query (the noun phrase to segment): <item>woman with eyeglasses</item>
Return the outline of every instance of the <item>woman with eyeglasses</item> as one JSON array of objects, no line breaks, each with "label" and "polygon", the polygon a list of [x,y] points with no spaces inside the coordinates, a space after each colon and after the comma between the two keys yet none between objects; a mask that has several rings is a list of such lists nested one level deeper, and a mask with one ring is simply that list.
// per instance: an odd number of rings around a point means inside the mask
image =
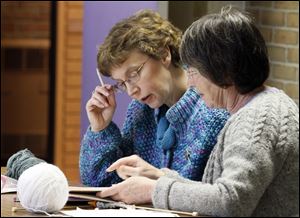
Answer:
[{"label": "woman with eyeglasses", "polygon": [[[200,181],[209,155],[215,144],[218,133],[222,128],[228,117],[228,113],[224,110],[214,109],[208,109],[195,89],[188,89],[187,82],[187,75],[182,67],[179,55],[179,47],[181,40],[181,31],[176,28],[169,22],[160,17],[158,13],[148,10],[143,10],[132,16],[119,22],[113,27],[103,43],[99,48],[97,59],[99,72],[104,75],[110,77],[116,81],[116,85],[97,86],[86,105],[86,109],[90,125],[82,141],[80,153],[80,172],[82,183],[91,186],[109,186],[122,180],[135,175],[151,175],[151,177],[157,178],[165,173],[159,168],[169,168],[175,170],[182,176],[194,180]],[[133,100],[129,106],[122,132],[112,120],[117,105],[114,94],[119,91],[126,92]],[[151,172],[140,172],[133,160],[140,160],[139,157],[153,165]],[[121,165],[113,172],[106,172],[107,168],[120,159],[130,156],[133,162]]]},{"label": "woman with eyeglasses", "polygon": [[[102,198],[106,197],[132,204],[147,203],[153,203],[154,207],[166,209],[185,211],[216,217],[250,217],[299,217],[299,109],[295,102],[282,91],[264,84],[269,74],[269,63],[266,44],[254,21],[244,13],[230,7],[224,7],[219,14],[210,14],[202,17],[191,25],[185,32],[180,49],[180,54],[183,62],[189,65],[188,70],[192,78],[188,81],[195,86],[208,106],[214,108],[225,108],[232,114],[218,136],[218,140],[208,160],[201,182],[192,181],[184,178],[172,171],[165,171],[165,175],[156,180],[146,176],[131,177],[97,194]],[[137,165],[145,171],[151,171],[152,166],[140,160]],[[115,169],[120,162],[111,166],[110,170]]]}]

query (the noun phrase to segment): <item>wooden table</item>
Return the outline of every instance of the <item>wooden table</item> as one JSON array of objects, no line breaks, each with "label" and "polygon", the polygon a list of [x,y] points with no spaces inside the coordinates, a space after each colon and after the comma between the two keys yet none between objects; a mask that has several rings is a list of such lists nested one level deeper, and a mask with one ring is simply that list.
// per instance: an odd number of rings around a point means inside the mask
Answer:
[{"label": "wooden table", "polygon": [[[6,194],[1,194],[1,217],[17,217],[30,216],[34,216],[39,217],[42,215],[38,214],[32,214],[24,210],[22,210],[14,212],[12,210],[13,207],[22,208],[20,202],[15,202],[14,200],[16,196],[16,193],[8,193]],[[1,167],[1,174],[5,174],[6,170],[6,168],[5,167]]]},{"label": "wooden table", "polygon": [[[46,214],[42,214],[32,213],[25,210],[20,203],[15,201],[17,194],[15,193],[4,193],[6,194],[1,194],[1,217],[25,217],[23,216],[30,217],[47,217],[47,215]],[[92,209],[95,208],[91,205],[78,205],[79,207],[83,208],[87,209],[86,208]],[[70,209],[74,209],[76,208],[76,204],[75,206],[68,206],[68,205],[64,207],[63,210]],[[3,174],[3,176],[6,172],[6,167],[1,167],[1,174]],[[13,207],[20,209],[22,210],[12,211],[12,209]]]},{"label": "wooden table", "polygon": [[[12,210],[13,207],[20,208],[22,208],[20,202],[15,202],[14,200],[17,195],[15,194],[17,193],[9,193],[5,194],[1,194],[1,217],[16,217],[31,216],[41,217],[41,214],[36,214],[30,213],[25,210],[22,210],[14,212]],[[6,168],[5,167],[1,167],[1,174],[5,174],[6,170]]]},{"label": "wooden table", "polygon": [[38,217],[43,216],[42,214],[38,214],[30,213],[25,210],[22,210],[14,212],[12,210],[13,207],[22,208],[21,204],[18,202],[14,202],[14,199],[16,196],[15,192],[14,194],[1,194],[1,217],[18,217],[29,216]]},{"label": "wooden table", "polygon": [[[7,193],[5,194],[1,194],[1,217],[47,217],[47,215],[41,214],[31,213],[27,211],[24,209],[18,210],[14,212],[12,209],[14,207],[19,208],[23,208],[20,203],[21,202],[15,202],[15,199],[17,195],[16,193]],[[75,209],[76,207],[76,205],[71,208],[69,207],[71,206],[66,206],[62,209],[64,210],[67,209]],[[5,174],[6,170],[5,167],[1,167],[1,174]],[[94,207],[90,205],[85,205],[84,208],[88,207],[91,209],[95,208]],[[188,216],[190,215],[177,214],[180,216]],[[82,207],[81,205],[78,207]]]}]

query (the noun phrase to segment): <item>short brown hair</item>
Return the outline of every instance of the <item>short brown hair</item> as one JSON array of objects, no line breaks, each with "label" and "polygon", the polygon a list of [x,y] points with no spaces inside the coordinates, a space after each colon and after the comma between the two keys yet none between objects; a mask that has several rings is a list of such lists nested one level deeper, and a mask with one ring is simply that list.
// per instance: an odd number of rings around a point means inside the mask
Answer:
[{"label": "short brown hair", "polygon": [[97,61],[98,67],[101,73],[106,76],[110,76],[110,72],[111,68],[121,65],[128,57],[131,51],[136,50],[149,56],[156,59],[161,59],[165,54],[165,48],[169,48],[172,56],[172,63],[175,67],[179,67],[181,64],[179,53],[179,47],[181,42],[182,32],[168,21],[162,18],[158,13],[151,10],[142,10],[128,18],[124,19],[113,26],[103,44],[98,48]]}]

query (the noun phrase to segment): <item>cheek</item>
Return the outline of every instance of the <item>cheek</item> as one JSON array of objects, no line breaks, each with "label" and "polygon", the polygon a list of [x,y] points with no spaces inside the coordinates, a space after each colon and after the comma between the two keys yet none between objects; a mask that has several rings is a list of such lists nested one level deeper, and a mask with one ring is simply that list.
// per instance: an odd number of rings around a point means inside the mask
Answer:
[{"label": "cheek", "polygon": [[141,92],[143,95],[150,94],[158,94],[159,92],[159,84],[158,84],[153,81],[149,82],[151,81],[146,82],[148,81],[144,82],[144,83],[140,85]]},{"label": "cheek", "polygon": [[192,86],[197,87],[197,83],[192,79],[188,78],[188,83],[187,81],[188,86]]}]

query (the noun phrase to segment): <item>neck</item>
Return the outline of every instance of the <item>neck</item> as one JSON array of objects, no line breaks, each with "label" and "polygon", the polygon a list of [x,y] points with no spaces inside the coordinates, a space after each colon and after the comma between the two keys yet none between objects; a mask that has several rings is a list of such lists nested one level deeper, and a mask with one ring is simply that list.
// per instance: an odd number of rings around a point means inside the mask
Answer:
[{"label": "neck", "polygon": [[235,113],[250,101],[257,93],[262,91],[264,88],[264,86],[260,86],[262,87],[259,87],[249,93],[245,94],[239,94],[235,88],[233,87],[229,87],[227,90],[227,94],[225,95],[227,99],[226,102],[226,109],[230,112],[228,113],[233,114]]},{"label": "neck", "polygon": [[171,76],[172,76],[171,83],[172,83],[170,91],[170,96],[167,101],[166,104],[169,108],[170,107],[176,103],[183,95],[186,91],[188,87],[187,82],[187,78],[185,73],[183,69],[179,67],[180,68],[176,68],[172,66],[170,70]]}]

